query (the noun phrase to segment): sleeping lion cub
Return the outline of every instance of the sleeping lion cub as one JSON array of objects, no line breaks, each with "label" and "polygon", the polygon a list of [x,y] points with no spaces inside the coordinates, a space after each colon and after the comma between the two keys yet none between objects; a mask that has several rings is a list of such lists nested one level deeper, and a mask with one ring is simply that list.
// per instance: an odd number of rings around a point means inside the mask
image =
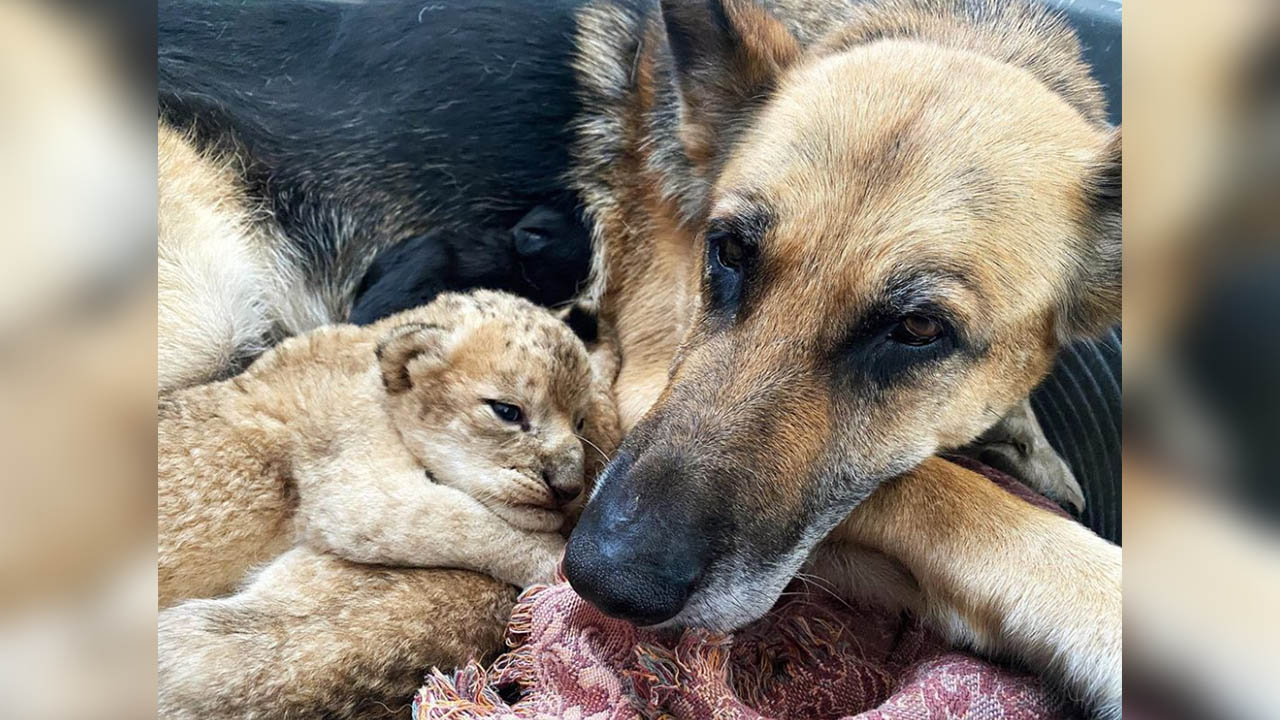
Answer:
[{"label": "sleeping lion cub", "polygon": [[476,570],[520,587],[550,578],[563,548],[564,509],[584,490],[584,434],[589,414],[596,424],[608,394],[596,392],[587,350],[566,324],[525,300],[490,291],[469,295],[451,295],[367,327],[330,326],[285,341],[234,379],[171,393],[161,400],[159,426],[159,591],[161,608],[188,597],[213,597],[232,590],[248,572],[299,543],[361,563]]},{"label": "sleeping lion cub", "polygon": [[[621,438],[610,392],[617,364],[607,342],[595,343],[594,318],[567,324],[529,302],[499,293],[482,291],[467,295],[450,294],[367,327],[331,326],[284,341],[236,378],[161,396],[159,426],[159,715],[166,718],[366,717],[406,703],[427,667],[451,667],[498,650],[517,586],[550,579],[563,547],[562,524],[579,506],[585,477],[593,477]],[[596,347],[590,356],[577,330]]]}]

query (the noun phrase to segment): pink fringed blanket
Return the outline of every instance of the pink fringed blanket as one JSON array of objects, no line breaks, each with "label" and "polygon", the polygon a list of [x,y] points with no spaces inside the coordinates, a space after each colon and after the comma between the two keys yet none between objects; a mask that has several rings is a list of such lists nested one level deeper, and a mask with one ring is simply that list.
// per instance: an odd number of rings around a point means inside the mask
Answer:
[{"label": "pink fringed blanket", "polygon": [[488,718],[619,720],[631,718],[757,720],[767,718],[817,720],[847,717],[869,720],[969,719],[974,720],[1037,720],[1069,717],[1071,711],[1041,687],[1034,676],[996,665],[948,647],[910,616],[842,602],[816,588],[794,584],[768,616],[730,637],[689,630],[676,637],[642,630],[602,615],[562,583],[528,590],[515,608],[508,630],[509,651],[487,671],[472,664],[449,677],[435,670],[414,700],[413,720]]}]

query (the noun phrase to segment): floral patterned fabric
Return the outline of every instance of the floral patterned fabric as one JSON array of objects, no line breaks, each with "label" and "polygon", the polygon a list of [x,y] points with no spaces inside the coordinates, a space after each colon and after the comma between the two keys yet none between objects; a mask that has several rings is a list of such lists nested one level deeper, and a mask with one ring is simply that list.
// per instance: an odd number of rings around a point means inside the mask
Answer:
[{"label": "floral patterned fabric", "polygon": [[761,620],[729,637],[690,629],[677,636],[639,629],[599,613],[562,582],[525,591],[513,614],[506,639],[511,649],[487,671],[473,664],[449,676],[435,670],[414,699],[413,720],[476,718],[602,720],[641,718],[742,720],[855,718],[859,720],[1040,720],[1072,717],[1070,708],[1040,686],[1036,677],[950,648],[910,615],[841,601],[813,585],[793,584],[774,609]]}]

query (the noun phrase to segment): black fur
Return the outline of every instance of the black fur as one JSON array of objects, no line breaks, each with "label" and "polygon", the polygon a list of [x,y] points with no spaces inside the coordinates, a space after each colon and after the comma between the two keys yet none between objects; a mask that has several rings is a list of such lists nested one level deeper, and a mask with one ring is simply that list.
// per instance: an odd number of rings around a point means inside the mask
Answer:
[{"label": "black fur", "polygon": [[588,232],[573,212],[564,212],[548,206],[539,206],[528,212],[512,229],[436,232],[414,237],[378,253],[358,287],[349,320],[357,324],[367,324],[400,311],[428,303],[441,292],[484,288],[515,293],[547,306],[559,305],[571,299],[588,274],[592,254]]},{"label": "black fur", "polygon": [[447,244],[460,249],[474,238],[481,260],[486,240],[508,231],[529,208],[542,203],[575,206],[564,180],[568,166],[569,124],[578,110],[571,65],[574,9],[580,0],[445,2],[371,0],[357,3],[298,0],[267,2],[164,0],[159,5],[159,96],[161,117],[176,127],[194,129],[199,145],[236,156],[252,195],[260,199],[298,251],[310,284],[347,299],[376,251],[411,238],[452,236]]},{"label": "black fur", "polygon": [[599,319],[597,313],[581,305],[574,305],[563,319],[570,329],[589,347],[593,346],[599,338]]}]

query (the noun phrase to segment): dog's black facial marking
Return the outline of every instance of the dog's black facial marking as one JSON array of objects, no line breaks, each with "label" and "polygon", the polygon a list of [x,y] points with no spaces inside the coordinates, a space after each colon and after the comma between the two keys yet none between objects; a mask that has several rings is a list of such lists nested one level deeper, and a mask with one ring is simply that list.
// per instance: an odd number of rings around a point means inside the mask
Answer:
[{"label": "dog's black facial marking", "polygon": [[882,296],[855,319],[832,352],[833,377],[863,385],[887,386],[908,380],[925,368],[957,355],[972,361],[986,353],[986,345],[967,333],[962,317],[940,298],[942,284],[959,285],[972,290],[971,284],[959,273],[946,270],[932,269],[900,275],[887,282]]},{"label": "dog's black facial marking", "polygon": [[[874,309],[855,324],[847,338],[836,350],[835,366],[839,371],[837,375],[879,385],[888,385],[904,378],[910,371],[935,362],[954,354],[959,346],[958,336],[946,312],[934,306],[916,307],[904,312],[891,306],[883,306]],[[912,316],[927,318],[938,325],[940,332],[935,339],[923,343],[904,342],[903,329]]]},{"label": "dog's black facial marking", "polygon": [[713,219],[708,224],[705,236],[705,260],[704,287],[709,315],[730,324],[740,317],[746,291],[757,278],[760,243],[771,222],[770,215],[763,207],[754,206],[731,217]]},{"label": "dog's black facial marking", "polygon": [[730,322],[736,315],[745,281],[744,275],[748,258],[748,248],[742,237],[732,230],[710,230],[706,236],[705,283],[708,310],[714,315]]}]

